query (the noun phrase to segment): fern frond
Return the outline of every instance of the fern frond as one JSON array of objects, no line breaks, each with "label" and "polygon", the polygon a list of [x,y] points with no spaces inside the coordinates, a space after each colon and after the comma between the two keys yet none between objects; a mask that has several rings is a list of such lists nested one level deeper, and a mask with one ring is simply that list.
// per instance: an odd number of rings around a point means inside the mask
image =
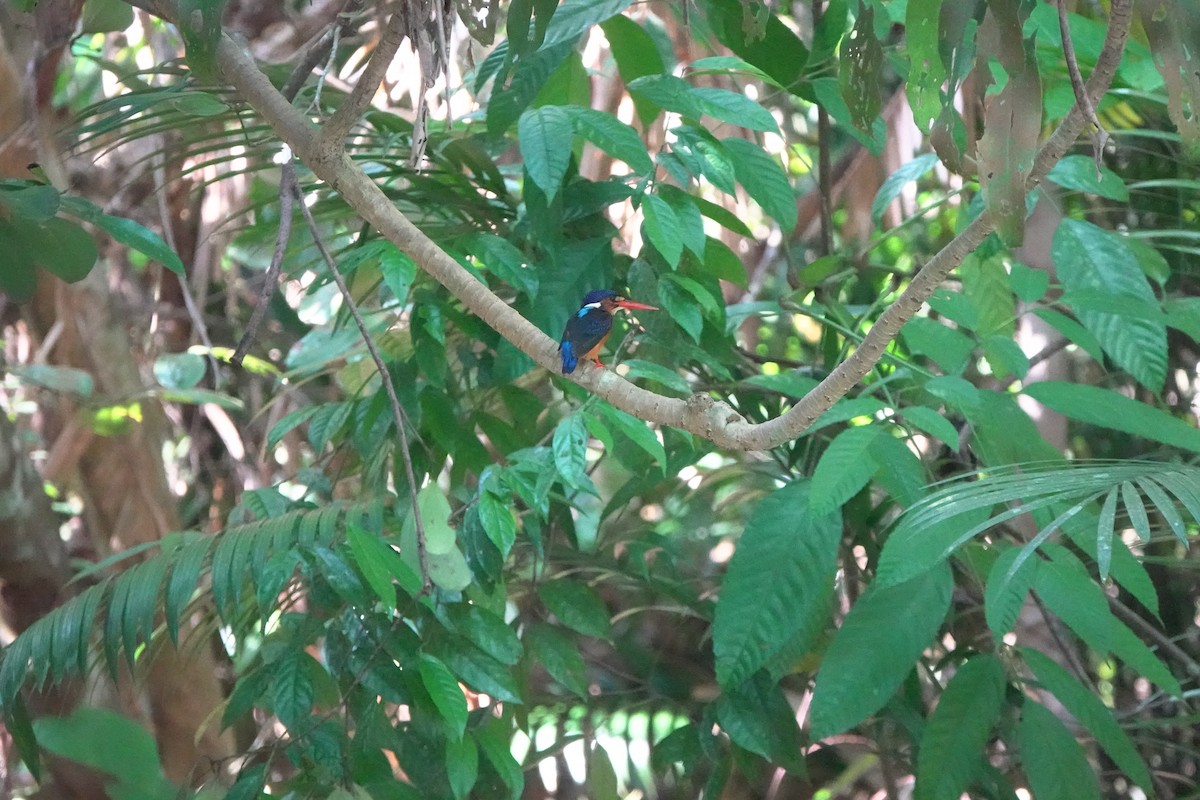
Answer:
[{"label": "fern frond", "polygon": [[[319,508],[304,508],[229,528],[213,536],[192,532],[174,535],[159,553],[117,575],[92,586],[34,623],[5,650],[0,665],[0,707],[11,707],[26,682],[37,689],[84,673],[95,663],[90,657],[92,634],[99,627],[102,631],[101,650],[106,667],[116,673],[122,656],[132,667],[143,645],[149,644],[156,630],[160,612],[166,620],[163,628],[174,645],[178,645],[180,621],[206,573],[210,576],[215,607],[225,624],[246,624],[245,609],[237,602],[250,586],[261,590],[259,565],[272,565],[275,578],[265,583],[283,588],[294,564],[281,554],[332,547],[349,523],[375,532],[382,529],[385,499],[350,504],[338,502]],[[257,603],[264,607],[275,600],[255,591]]]}]

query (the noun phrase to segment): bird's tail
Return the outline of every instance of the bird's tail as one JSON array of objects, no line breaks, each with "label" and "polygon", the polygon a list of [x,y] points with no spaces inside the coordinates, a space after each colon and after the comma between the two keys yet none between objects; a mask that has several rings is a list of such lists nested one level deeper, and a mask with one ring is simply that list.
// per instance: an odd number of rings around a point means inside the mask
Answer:
[{"label": "bird's tail", "polygon": [[560,347],[562,362],[562,370],[563,374],[569,374],[573,372],[577,365],[578,361],[573,352],[572,344],[569,341],[560,343]]}]

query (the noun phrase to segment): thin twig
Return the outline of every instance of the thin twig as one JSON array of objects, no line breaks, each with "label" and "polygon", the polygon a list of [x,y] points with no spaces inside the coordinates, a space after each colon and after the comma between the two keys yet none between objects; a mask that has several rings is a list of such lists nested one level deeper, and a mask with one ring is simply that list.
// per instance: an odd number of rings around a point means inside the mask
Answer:
[{"label": "thin twig", "polygon": [[[187,275],[177,277],[185,307],[194,329],[206,349],[206,356],[213,373],[214,387],[219,389],[222,383],[219,366],[213,354],[213,346],[202,315],[191,292]],[[177,245],[171,223],[172,218],[166,197],[166,175],[163,157],[159,154],[154,159],[152,171],[154,176],[155,194],[164,238],[170,250],[178,254]]]},{"label": "thin twig", "polygon": [[231,359],[232,364],[240,366],[244,358],[256,337],[271,298],[276,288],[290,237],[293,215],[293,206],[296,193],[296,178],[294,157],[289,156],[282,166],[279,191],[280,215],[275,247],[269,267],[265,274],[252,315]]},{"label": "thin twig", "polygon": [[1076,57],[1070,32],[1066,0],[1058,0],[1057,4],[1058,16],[1064,56],[1077,104],[1088,120],[1095,128],[1092,134],[1097,179],[1102,179],[1103,152],[1109,137],[1097,117],[1093,103],[1086,90]]},{"label": "thin twig", "polygon": [[1152,625],[1117,598],[1108,597],[1109,605],[1114,614],[1149,639],[1163,651],[1185,668],[1190,677],[1196,678],[1200,677],[1200,664],[1170,638]]},{"label": "thin twig", "polygon": [[[289,156],[282,167],[279,190],[280,220],[272,260],[266,273],[252,315],[231,359],[231,364],[241,365],[261,326],[270,298],[276,288],[291,231],[296,180],[294,156]],[[362,0],[347,0],[334,23],[307,49],[279,92],[289,101],[293,101],[313,69],[334,54],[339,33],[348,29],[351,14],[362,6]]]},{"label": "thin twig", "polygon": [[[818,105],[818,173],[820,256],[827,256],[833,251],[832,212],[832,171],[830,147],[830,126],[828,113],[823,105]],[[823,0],[812,0],[811,8],[814,30],[819,25],[823,14]]]},{"label": "thin twig", "polygon": [[402,458],[405,469],[414,521],[419,569],[422,581],[422,594],[428,594],[432,589],[429,571],[426,535],[418,503],[418,488],[410,452],[410,445],[407,430],[407,417],[397,397],[390,373],[379,351],[344,279],[340,272],[334,259],[326,247],[311,212],[297,186],[293,185],[296,200],[309,228],[313,241],[331,274],[356,325],[381,378],[390,404],[392,415],[400,437]]},{"label": "thin twig", "polygon": [[346,136],[368,106],[407,33],[407,26],[403,14],[398,10],[392,13],[376,47],[350,95],[346,97],[336,111],[322,126],[318,145],[319,149],[330,151],[342,150]]},{"label": "thin twig", "polygon": [[325,61],[335,49],[335,43],[338,37],[349,32],[353,16],[362,9],[363,0],[346,0],[335,21],[306,51],[280,90],[281,94],[290,101],[294,99],[311,73],[321,62]]}]

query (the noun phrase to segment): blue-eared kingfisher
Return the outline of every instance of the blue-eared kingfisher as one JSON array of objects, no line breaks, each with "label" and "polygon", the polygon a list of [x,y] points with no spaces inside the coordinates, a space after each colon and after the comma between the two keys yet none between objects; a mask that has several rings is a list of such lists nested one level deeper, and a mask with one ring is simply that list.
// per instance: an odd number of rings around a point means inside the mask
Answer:
[{"label": "blue-eared kingfisher", "polygon": [[563,374],[573,373],[580,359],[592,359],[597,366],[603,366],[599,359],[599,352],[610,335],[613,325],[613,313],[618,310],[658,310],[656,307],[628,300],[613,290],[591,290],[584,298],[580,309],[569,319],[561,339],[559,349],[561,353]]}]

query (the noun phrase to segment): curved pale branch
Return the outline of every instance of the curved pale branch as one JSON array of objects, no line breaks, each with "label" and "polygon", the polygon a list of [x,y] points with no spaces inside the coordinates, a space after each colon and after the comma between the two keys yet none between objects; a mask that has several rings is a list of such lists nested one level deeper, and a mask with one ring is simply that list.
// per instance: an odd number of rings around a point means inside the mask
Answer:
[{"label": "curved pale branch", "polygon": [[[813,390],[785,414],[760,424],[750,424],[726,403],[698,393],[685,400],[659,395],[631,384],[608,370],[585,366],[568,377],[620,409],[648,422],[680,428],[710,440],[722,448],[742,450],[770,449],[798,437],[823,413],[854,387],[880,360],[888,344],[948,275],[995,227],[986,212],[969,225],[921,268],[898,299],[878,319],[856,350]],[[226,35],[219,45],[219,64],[226,78],[314,174],[339,193],[358,214],[502,336],[549,371],[558,372],[556,343],[474,278],[401,213],[373,181],[349,157],[344,149],[325,147],[317,127],[274,88],[245,51]],[[1106,41],[1085,90],[1094,105],[1107,90],[1122,56],[1131,21],[1131,0],[1112,0]],[[1074,108],[1038,153],[1027,187],[1036,186],[1076,140],[1088,121],[1084,111]]]}]

